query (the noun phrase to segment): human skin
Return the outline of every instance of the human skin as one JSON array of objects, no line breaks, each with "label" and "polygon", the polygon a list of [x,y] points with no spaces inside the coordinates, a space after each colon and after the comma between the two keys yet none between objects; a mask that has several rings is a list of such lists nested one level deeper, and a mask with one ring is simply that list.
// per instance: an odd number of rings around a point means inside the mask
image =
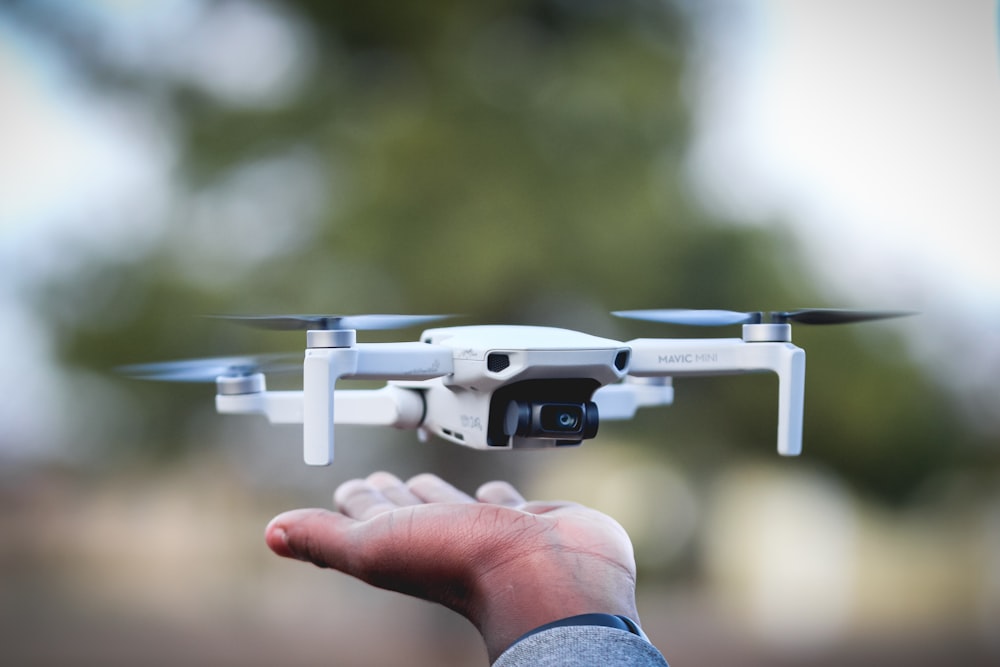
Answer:
[{"label": "human skin", "polygon": [[582,505],[566,502],[528,502],[507,482],[490,482],[480,487],[473,498],[432,474],[420,474],[405,483],[387,472],[377,472],[364,479],[349,480],[338,487],[334,495],[335,511],[314,508],[294,510],[275,517],[266,528],[266,543],[276,554],[339,570],[372,585],[442,604],[469,619],[483,636],[491,663],[522,634],[546,623],[582,613],[621,614],[637,620],[635,601],[635,566],[631,542],[622,527],[610,517]]}]

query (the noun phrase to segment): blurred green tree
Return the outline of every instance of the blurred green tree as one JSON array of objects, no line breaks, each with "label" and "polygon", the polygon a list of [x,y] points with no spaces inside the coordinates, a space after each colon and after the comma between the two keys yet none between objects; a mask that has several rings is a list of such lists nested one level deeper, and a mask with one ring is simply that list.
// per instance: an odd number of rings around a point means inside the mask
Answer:
[{"label": "blurred green tree", "polygon": [[[160,246],[142,262],[103,267],[69,285],[55,286],[41,303],[54,320],[67,301],[85,302],[106,285],[131,290],[135,316],[102,328],[66,327],[60,338],[68,361],[99,368],[152,359],[274,348],[289,341],[192,319],[193,315],[218,312],[456,312],[478,321],[563,325],[628,339],[642,335],[701,335],[690,330],[613,322],[603,314],[612,309],[662,307],[780,308],[815,304],[819,293],[790,236],[779,227],[733,227],[706,214],[685,188],[684,162],[691,115],[684,93],[690,44],[685,13],[670,2],[518,0],[345,3],[298,0],[280,4],[283,16],[300,27],[310,65],[305,82],[278,105],[233,107],[179,80],[155,80],[118,69],[84,40],[61,40],[99,85],[145,96],[179,124],[184,187]],[[885,498],[903,498],[932,471],[955,462],[976,436],[966,431],[941,390],[905,359],[888,359],[851,332],[838,330],[806,335],[810,357],[805,448],[810,458],[831,466],[865,492]],[[737,451],[746,456],[773,456],[774,386],[769,378],[678,382],[678,406],[664,415],[644,415],[624,431],[650,447],[669,447],[671,455],[688,466],[710,468]],[[187,449],[174,416],[205,397],[169,388],[150,409],[160,450],[171,455]],[[254,218],[269,198],[316,202],[302,220]],[[221,221],[211,203],[219,191],[246,197],[248,210]]]}]

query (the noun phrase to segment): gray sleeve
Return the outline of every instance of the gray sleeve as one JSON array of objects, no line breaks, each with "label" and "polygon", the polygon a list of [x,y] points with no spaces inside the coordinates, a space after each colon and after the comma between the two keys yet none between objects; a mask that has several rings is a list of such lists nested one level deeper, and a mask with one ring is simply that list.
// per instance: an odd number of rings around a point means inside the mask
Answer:
[{"label": "gray sleeve", "polygon": [[543,631],[530,636],[512,645],[498,658],[492,667],[614,667],[618,666],[639,667],[669,667],[659,651],[647,641],[629,632],[604,626],[566,626]]}]

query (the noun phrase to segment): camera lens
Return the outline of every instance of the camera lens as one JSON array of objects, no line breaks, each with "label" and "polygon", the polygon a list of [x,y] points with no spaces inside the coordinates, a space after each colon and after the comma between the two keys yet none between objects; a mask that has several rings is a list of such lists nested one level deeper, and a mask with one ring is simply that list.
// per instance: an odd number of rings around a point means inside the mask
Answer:
[{"label": "camera lens", "polygon": [[579,429],[583,417],[581,405],[570,405],[550,404],[541,406],[540,417],[541,427],[547,431],[551,431],[572,433]]},{"label": "camera lens", "polygon": [[498,424],[498,430],[504,438],[513,437],[540,442],[553,441],[544,445],[520,443],[513,445],[518,447],[533,446],[553,446],[577,444],[582,440],[596,437],[599,419],[597,405],[592,402],[575,403],[571,402],[535,402],[520,400],[511,400],[507,405],[503,421]]}]

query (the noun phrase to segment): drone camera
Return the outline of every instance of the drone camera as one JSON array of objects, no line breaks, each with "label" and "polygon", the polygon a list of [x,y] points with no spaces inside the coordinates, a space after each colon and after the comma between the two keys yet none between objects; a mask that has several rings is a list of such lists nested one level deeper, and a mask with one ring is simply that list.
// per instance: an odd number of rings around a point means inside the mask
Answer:
[{"label": "drone camera", "polygon": [[580,444],[583,440],[595,438],[599,424],[598,406],[591,398],[600,384],[591,378],[565,378],[528,380],[505,385],[494,392],[490,401],[486,445],[492,447],[533,448]]},{"label": "drone camera", "polygon": [[596,404],[590,401],[578,403],[551,403],[543,402],[511,401],[507,410],[504,430],[506,435],[511,436],[564,440],[576,440],[589,439],[596,436],[599,422]]}]

